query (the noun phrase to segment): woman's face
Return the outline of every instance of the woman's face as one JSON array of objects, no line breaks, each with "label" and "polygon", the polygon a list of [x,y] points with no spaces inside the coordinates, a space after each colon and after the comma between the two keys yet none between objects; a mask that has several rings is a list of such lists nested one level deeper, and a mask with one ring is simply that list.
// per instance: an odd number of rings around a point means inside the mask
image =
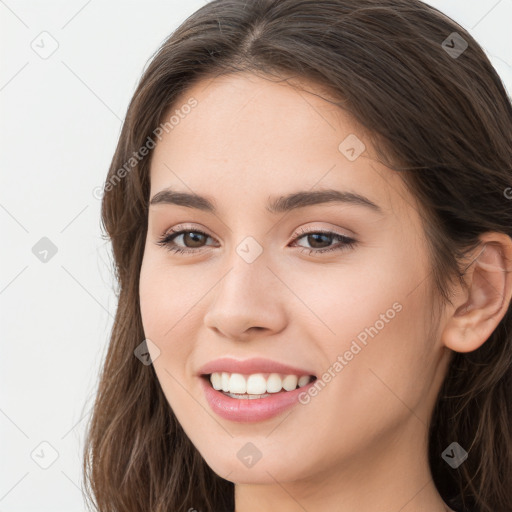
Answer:
[{"label": "woman's face", "polygon": [[[427,298],[430,276],[426,242],[416,203],[395,172],[378,163],[364,131],[342,111],[315,94],[245,73],[201,82],[184,93],[169,115],[177,116],[155,147],[151,165],[151,188],[147,238],[140,278],[140,295],[143,326],[160,384],[181,426],[212,469],[223,478],[242,484],[322,480],[343,473],[346,480],[402,471],[426,455],[427,426],[449,356],[430,322],[432,305]],[[241,394],[249,384],[249,394],[270,396],[253,399],[231,397],[212,387],[203,375],[212,373],[215,386]],[[166,234],[168,245],[157,245]]]}]

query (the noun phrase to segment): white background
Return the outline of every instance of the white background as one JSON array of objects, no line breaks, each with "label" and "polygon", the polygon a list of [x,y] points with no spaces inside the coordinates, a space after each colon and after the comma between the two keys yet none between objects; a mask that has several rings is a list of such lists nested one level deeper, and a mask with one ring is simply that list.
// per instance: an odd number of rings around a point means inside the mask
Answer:
[{"label": "white background", "polygon": [[[97,0],[45,1],[0,0],[0,28],[1,46],[0,93],[1,158],[0,221],[2,237],[0,276],[1,333],[0,383],[0,512],[72,512],[85,510],[81,490],[81,461],[84,430],[97,382],[98,371],[105,353],[116,305],[108,244],[100,236],[100,200],[93,196],[94,188],[102,186],[115,148],[127,106],[145,64],[167,36],[193,12],[206,3],[202,0],[101,1]],[[512,95],[512,0],[437,0],[429,2],[466,27],[486,51]],[[58,248],[56,254],[43,264],[31,249],[45,236]],[[53,37],[59,47],[49,58],[42,59],[31,46],[40,45],[50,49]],[[59,455],[46,470],[38,466],[52,462],[52,449]]]}]

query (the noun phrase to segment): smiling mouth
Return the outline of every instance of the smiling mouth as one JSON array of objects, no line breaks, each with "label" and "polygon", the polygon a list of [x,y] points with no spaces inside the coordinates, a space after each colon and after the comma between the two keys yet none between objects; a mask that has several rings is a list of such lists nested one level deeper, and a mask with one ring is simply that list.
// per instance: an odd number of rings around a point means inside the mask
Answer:
[{"label": "smiling mouth", "polygon": [[237,373],[223,372],[213,372],[215,373],[201,375],[201,377],[207,381],[212,388],[226,396],[237,399],[254,399],[267,398],[277,394],[281,394],[301,388],[316,380],[316,376],[312,375],[296,375],[273,373],[260,373],[245,375]]}]

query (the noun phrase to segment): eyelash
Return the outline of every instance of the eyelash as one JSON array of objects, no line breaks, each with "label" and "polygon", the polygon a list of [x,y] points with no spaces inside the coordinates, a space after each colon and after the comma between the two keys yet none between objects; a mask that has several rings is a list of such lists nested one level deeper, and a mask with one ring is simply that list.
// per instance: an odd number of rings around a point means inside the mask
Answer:
[{"label": "eyelash", "polygon": [[[316,234],[322,234],[330,236],[334,239],[337,239],[342,245],[336,245],[332,247],[317,249],[299,246],[301,252],[308,251],[309,255],[329,252],[335,250],[345,251],[351,249],[356,245],[357,241],[353,238],[330,231],[324,230],[309,230],[301,229],[295,235],[294,241],[299,240],[307,235]],[[195,253],[203,248],[192,249],[194,248],[185,248],[174,245],[174,238],[187,233],[198,233],[208,238],[213,238],[203,231],[198,229],[179,229],[181,226],[176,229],[172,229],[161,237],[155,244],[161,246],[174,253]]]}]

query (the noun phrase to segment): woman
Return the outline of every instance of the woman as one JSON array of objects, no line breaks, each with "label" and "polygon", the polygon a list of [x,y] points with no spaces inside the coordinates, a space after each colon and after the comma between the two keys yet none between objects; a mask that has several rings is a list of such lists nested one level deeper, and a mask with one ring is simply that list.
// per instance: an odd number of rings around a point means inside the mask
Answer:
[{"label": "woman", "polygon": [[151,61],[133,96],[105,185],[101,216],[113,247],[120,300],[85,446],[84,469],[91,500],[99,511],[317,511],[512,511],[512,450],[510,393],[512,386],[512,106],[499,77],[476,41],[460,25],[418,0],[214,0],[193,14],[171,35]]}]

